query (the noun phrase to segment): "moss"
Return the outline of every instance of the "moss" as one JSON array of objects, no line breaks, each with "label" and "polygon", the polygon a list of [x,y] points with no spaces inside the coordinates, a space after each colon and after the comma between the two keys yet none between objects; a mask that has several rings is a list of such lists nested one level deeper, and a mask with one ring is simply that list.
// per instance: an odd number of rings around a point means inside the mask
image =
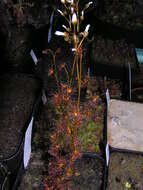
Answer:
[{"label": "moss", "polygon": [[87,123],[82,127],[80,128],[78,132],[78,136],[80,140],[82,145],[82,149],[83,151],[87,151],[100,152],[99,144],[101,139],[102,139],[102,134],[103,124],[101,123],[96,123],[93,121],[91,121]]}]

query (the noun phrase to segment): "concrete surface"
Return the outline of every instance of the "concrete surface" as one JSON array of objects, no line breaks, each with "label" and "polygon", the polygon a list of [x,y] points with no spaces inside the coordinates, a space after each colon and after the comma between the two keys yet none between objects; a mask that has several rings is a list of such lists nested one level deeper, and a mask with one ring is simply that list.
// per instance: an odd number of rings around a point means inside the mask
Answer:
[{"label": "concrete surface", "polygon": [[127,150],[143,152],[143,104],[132,102],[127,102],[119,100],[114,100],[112,99],[109,105],[107,115],[107,136],[109,145],[114,148],[123,149]]}]

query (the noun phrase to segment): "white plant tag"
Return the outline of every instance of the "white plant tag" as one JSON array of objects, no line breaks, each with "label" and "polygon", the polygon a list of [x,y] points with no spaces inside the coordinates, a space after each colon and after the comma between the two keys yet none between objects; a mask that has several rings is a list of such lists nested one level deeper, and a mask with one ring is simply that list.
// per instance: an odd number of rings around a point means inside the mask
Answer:
[{"label": "white plant tag", "polygon": [[136,54],[139,65],[143,64],[143,49],[137,48],[135,48],[136,52]]},{"label": "white plant tag", "polygon": [[45,105],[47,101],[47,99],[44,89],[42,92],[42,99],[43,105]]},{"label": "white plant tag", "polygon": [[32,130],[33,122],[34,118],[32,117],[28,127],[25,134],[24,150],[24,167],[25,169],[28,165],[29,159],[30,161],[31,149],[31,144]]},{"label": "white plant tag", "polygon": [[31,48],[30,54],[35,64],[36,66],[38,61],[38,60],[33,50]]},{"label": "white plant tag", "polygon": [[106,161],[107,167],[109,164],[110,155],[109,148],[109,144],[107,142],[106,149]]},{"label": "white plant tag", "polygon": [[88,72],[87,73],[89,79],[90,77],[90,68],[88,66]]},{"label": "white plant tag", "polygon": [[52,27],[54,15],[54,11],[53,11],[50,18],[50,25],[48,33],[48,44],[51,40],[52,34]]},{"label": "white plant tag", "polygon": [[110,99],[109,88],[108,90],[107,88],[106,93],[106,98],[107,104],[109,107]]}]

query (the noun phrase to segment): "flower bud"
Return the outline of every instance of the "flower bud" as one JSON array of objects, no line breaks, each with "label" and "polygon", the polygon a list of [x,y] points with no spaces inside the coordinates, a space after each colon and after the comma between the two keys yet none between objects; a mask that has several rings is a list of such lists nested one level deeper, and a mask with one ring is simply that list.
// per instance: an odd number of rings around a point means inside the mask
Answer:
[{"label": "flower bud", "polygon": [[67,0],[67,2],[73,5],[74,4],[74,0]]},{"label": "flower bud", "polygon": [[88,35],[89,30],[90,26],[90,25],[89,23],[86,27],[84,33],[83,31],[83,36],[86,38]]},{"label": "flower bud", "polygon": [[88,33],[90,26],[90,24],[88,24],[85,29],[85,33],[86,31]]},{"label": "flower bud", "polygon": [[66,0],[61,0],[61,3],[65,4],[66,2]]},{"label": "flower bud", "polygon": [[88,9],[91,4],[93,4],[92,0],[91,2],[90,2],[85,5],[85,9]]},{"label": "flower bud", "polygon": [[70,32],[70,28],[69,28],[64,25],[61,26],[68,32]]},{"label": "flower bud", "polygon": [[63,16],[64,16],[64,14],[61,10],[57,9],[58,12]]},{"label": "flower bud", "polygon": [[71,10],[72,15],[74,12],[74,7],[72,5]]},{"label": "flower bud", "polygon": [[84,20],[84,10],[83,12],[82,10],[80,19],[83,20]]},{"label": "flower bud", "polygon": [[73,25],[77,24],[77,17],[76,13],[73,13],[72,18],[72,23]]},{"label": "flower bud", "polygon": [[55,34],[55,35],[60,36],[66,36],[68,34],[65,32],[56,31]]}]

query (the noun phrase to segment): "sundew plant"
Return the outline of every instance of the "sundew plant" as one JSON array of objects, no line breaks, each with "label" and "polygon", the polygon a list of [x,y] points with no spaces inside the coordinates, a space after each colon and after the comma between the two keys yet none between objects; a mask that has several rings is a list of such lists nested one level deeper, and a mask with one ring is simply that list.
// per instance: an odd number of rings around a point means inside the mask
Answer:
[{"label": "sundew plant", "polygon": [[78,82],[78,108],[80,104],[81,80],[82,82],[82,67],[83,51],[82,53],[83,48],[82,48],[84,40],[87,38],[89,31],[90,26],[88,23],[84,31],[80,31],[80,26],[84,19],[84,16],[85,12],[93,2],[88,2],[90,3],[85,4],[81,11],[79,8],[80,0],[61,0],[61,2],[63,5],[63,10],[60,10],[58,9],[59,14],[64,17],[67,23],[66,25],[62,25],[64,31],[56,31],[55,34],[59,36],[63,36],[65,41],[66,41],[71,44],[72,44],[72,50],[74,53],[74,58],[72,67],[70,83],[69,85],[71,86],[75,69]]},{"label": "sundew plant", "polygon": [[[81,83],[87,83],[87,79],[83,80],[82,79],[83,42],[87,37],[89,32],[90,26],[89,24],[86,25],[84,30],[80,32],[81,24],[84,19],[84,15],[89,6],[93,3],[92,2],[86,3],[83,8],[79,7],[80,1],[78,0],[61,0],[63,7],[62,11],[58,9],[59,14],[65,18],[66,24],[62,26],[64,31],[56,31],[55,34],[64,37],[64,40],[72,45],[71,51],[74,53],[72,68],[71,69],[71,75],[67,68],[67,64],[63,63],[58,66],[56,64],[56,57],[57,53],[60,53],[59,48],[54,52],[49,49],[44,50],[43,53],[46,54],[50,53],[53,58],[53,63],[49,71],[48,76],[54,76],[56,80],[57,88],[58,91],[54,94],[49,101],[49,110],[54,116],[54,123],[51,129],[51,132],[49,136],[50,142],[50,146],[48,152],[50,156],[48,166],[48,177],[45,176],[44,183],[44,190],[71,190],[71,177],[80,175],[74,166],[75,161],[82,155],[81,141],[78,134],[81,127],[92,118],[92,114],[89,108],[96,105],[96,101],[91,101],[92,105],[91,107],[89,103],[84,106],[80,104],[80,99]],[[75,87],[73,84],[74,75],[78,82],[78,99],[76,100],[72,99],[72,93],[74,93]],[[65,72],[67,79],[66,83],[62,83],[59,77],[61,70]]]}]

